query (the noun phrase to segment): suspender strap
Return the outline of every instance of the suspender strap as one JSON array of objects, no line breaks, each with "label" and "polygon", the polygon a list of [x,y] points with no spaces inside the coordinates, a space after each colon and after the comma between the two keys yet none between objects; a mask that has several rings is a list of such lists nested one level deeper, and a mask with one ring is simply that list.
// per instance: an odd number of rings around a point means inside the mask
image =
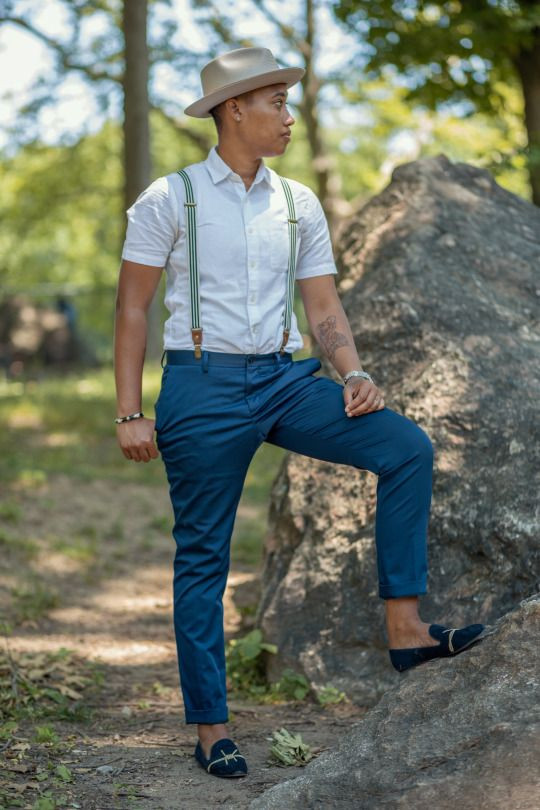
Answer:
[{"label": "suspender strap", "polygon": [[289,252],[286,299],[283,321],[283,335],[282,344],[279,351],[284,355],[284,348],[288,340],[290,331],[294,300],[294,290],[296,266],[297,224],[293,195],[289,184],[286,179],[280,176],[281,181],[285,195],[289,214],[288,223],[289,247]]},{"label": "suspender strap", "polygon": [[202,329],[200,322],[200,309],[199,280],[197,256],[196,221],[196,204],[191,181],[187,172],[182,169],[177,172],[184,182],[186,200],[184,204],[186,215],[186,236],[188,251],[190,286],[191,328],[195,357],[201,359]]}]

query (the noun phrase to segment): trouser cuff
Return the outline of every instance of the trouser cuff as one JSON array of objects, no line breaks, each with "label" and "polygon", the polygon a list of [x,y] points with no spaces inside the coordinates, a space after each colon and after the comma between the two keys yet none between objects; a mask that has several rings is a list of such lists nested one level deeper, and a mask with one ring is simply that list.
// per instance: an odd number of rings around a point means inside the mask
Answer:
[{"label": "trouser cuff", "polygon": [[225,706],[220,708],[207,709],[201,710],[185,709],[185,720],[187,724],[200,723],[208,723],[212,724],[223,723],[227,723],[229,720],[227,707]]},{"label": "trouser cuff", "polygon": [[398,597],[422,595],[427,593],[427,588],[425,580],[419,580],[417,581],[412,581],[390,585],[379,586],[379,597],[385,599]]}]

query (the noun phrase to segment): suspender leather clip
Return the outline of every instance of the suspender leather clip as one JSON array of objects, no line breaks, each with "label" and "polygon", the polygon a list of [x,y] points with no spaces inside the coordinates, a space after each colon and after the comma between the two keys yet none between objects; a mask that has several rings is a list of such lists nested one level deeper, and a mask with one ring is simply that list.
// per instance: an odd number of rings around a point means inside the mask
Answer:
[{"label": "suspender leather clip", "polygon": [[199,360],[201,357],[202,335],[202,328],[192,328],[191,330],[195,356]]},{"label": "suspender leather clip", "polygon": [[284,348],[288,340],[290,330],[286,329],[284,329],[283,334],[282,344],[280,348],[280,354],[284,355]]}]

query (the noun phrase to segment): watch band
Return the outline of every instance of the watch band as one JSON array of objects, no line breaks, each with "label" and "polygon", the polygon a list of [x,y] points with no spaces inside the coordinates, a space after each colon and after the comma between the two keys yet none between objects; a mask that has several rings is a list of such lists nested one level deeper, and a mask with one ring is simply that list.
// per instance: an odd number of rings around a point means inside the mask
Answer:
[{"label": "watch band", "polygon": [[374,381],[372,377],[367,372],[358,370],[354,370],[347,373],[343,378],[343,382],[344,386],[352,377],[359,377],[364,378],[368,380],[373,383]]},{"label": "watch band", "polygon": [[118,424],[136,419],[145,417],[143,416],[145,415],[141,412],[137,412],[137,413],[130,414],[126,416],[120,417],[115,418],[115,423]]}]

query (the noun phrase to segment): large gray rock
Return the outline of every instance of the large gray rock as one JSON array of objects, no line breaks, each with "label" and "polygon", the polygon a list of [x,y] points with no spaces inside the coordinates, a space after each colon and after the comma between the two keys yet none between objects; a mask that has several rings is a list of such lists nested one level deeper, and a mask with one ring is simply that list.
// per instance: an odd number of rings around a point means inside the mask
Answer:
[{"label": "large gray rock", "polygon": [[[361,362],[384,392],[387,406],[413,419],[429,434],[435,449],[432,507],[428,536],[428,594],[419,598],[422,620],[455,627],[478,621],[491,622],[538,588],[540,536],[538,514],[540,455],[538,411],[540,388],[538,315],[540,300],[540,209],[497,185],[488,172],[463,163],[452,163],[442,155],[405,164],[394,170],[390,185],[366,204],[340,237],[340,296],[350,321]],[[329,682],[344,690],[353,700],[370,706],[401,676],[389,665],[382,599],[378,597],[374,535],[376,477],[373,473],[292,454],[287,455],[273,489],[263,563],[262,592],[256,619],[267,640],[278,644],[278,654],[268,656],[268,677],[275,679],[286,665],[304,673],[316,687]],[[339,379],[333,367],[324,359],[321,373]]]},{"label": "large gray rock", "polygon": [[398,685],[388,690],[381,700],[341,742],[337,749],[322,754],[302,768],[302,775],[272,787],[249,805],[254,810],[308,810],[312,808],[368,810],[456,810],[536,810],[540,805],[540,594],[535,594],[497,622],[491,635],[454,658],[434,660],[402,674]]}]

